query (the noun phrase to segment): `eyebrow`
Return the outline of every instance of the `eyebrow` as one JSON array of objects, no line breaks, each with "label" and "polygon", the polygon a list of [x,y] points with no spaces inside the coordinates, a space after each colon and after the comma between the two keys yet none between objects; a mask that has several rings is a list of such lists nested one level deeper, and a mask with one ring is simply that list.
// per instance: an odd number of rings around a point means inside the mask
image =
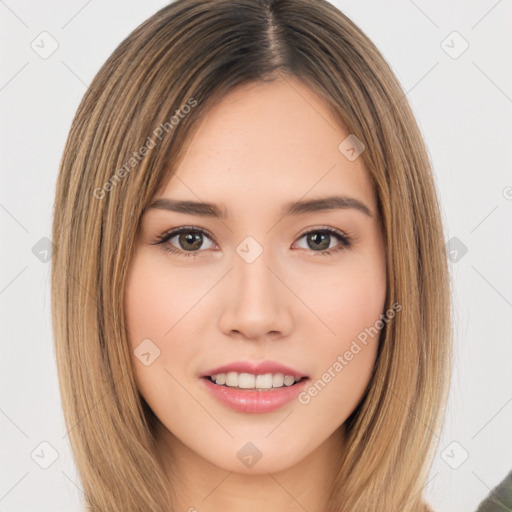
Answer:
[{"label": "eyebrow", "polygon": [[[301,200],[288,203],[284,205],[281,214],[282,216],[293,215],[298,215],[315,212],[342,209],[354,209],[361,212],[368,217],[374,217],[370,210],[364,203],[357,199],[346,196],[330,196],[328,197],[306,200]],[[175,200],[168,198],[160,198],[151,203],[149,209],[158,209],[205,217],[210,217],[224,219],[228,217],[226,210],[213,203],[189,201]]]}]

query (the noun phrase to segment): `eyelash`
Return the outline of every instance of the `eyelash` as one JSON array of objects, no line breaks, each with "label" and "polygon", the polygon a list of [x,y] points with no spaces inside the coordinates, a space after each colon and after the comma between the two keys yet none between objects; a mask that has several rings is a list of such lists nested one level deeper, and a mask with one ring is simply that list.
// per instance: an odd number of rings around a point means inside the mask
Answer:
[{"label": "eyelash", "polygon": [[[165,251],[187,257],[196,257],[201,251],[184,251],[176,248],[171,245],[166,243],[177,235],[190,232],[199,233],[206,236],[213,241],[215,240],[204,230],[200,228],[189,226],[184,226],[169,231],[158,237],[151,245],[162,245]],[[311,230],[304,233],[298,238],[300,239],[309,234],[314,233],[327,233],[337,238],[340,244],[330,249],[322,251],[312,251],[314,256],[321,256],[332,255],[349,248],[352,246],[352,238],[332,228],[326,227]]]}]

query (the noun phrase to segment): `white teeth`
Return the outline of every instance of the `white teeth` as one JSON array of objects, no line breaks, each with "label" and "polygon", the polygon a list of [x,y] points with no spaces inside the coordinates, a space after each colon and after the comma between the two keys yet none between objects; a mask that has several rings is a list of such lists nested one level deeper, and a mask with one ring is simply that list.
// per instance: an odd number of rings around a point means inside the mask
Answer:
[{"label": "white teeth", "polygon": [[292,376],[286,375],[284,378],[284,383],[287,387],[288,386],[292,385],[295,381],[294,377]]},{"label": "white teeth", "polygon": [[220,385],[224,385],[226,382],[226,374],[220,374],[216,376],[212,376],[212,378],[216,383]]},{"label": "white teeth", "polygon": [[238,386],[243,389],[250,389],[255,387],[256,376],[248,373],[240,373],[238,376]]},{"label": "white teeth", "polygon": [[273,377],[271,373],[266,374],[262,375],[257,375],[255,379],[255,387],[261,389],[269,389],[273,387]]},{"label": "white teeth", "polygon": [[226,380],[225,385],[231,387],[239,386],[238,385],[238,373],[236,372],[228,372],[226,376]]},{"label": "white teeth", "polygon": [[211,376],[212,380],[219,385],[225,385],[229,387],[238,387],[242,389],[266,389],[279,388],[285,386],[291,386],[301,378],[296,379],[290,375],[284,375],[280,373],[273,374],[269,373],[261,375],[256,375],[248,373],[229,372],[227,373],[221,373]]},{"label": "white teeth", "polygon": [[272,380],[272,386],[275,387],[282,387],[284,383],[284,376],[282,373],[278,373],[278,374],[273,375]]}]

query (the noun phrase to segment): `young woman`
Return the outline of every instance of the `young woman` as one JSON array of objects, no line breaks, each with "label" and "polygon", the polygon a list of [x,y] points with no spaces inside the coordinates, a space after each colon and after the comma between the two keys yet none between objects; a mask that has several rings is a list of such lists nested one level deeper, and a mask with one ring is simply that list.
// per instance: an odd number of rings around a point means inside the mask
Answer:
[{"label": "young woman", "polygon": [[57,248],[52,267],[52,309],[61,391],[69,436],[90,511],[266,511],[422,512],[431,510],[422,496],[442,422],[448,388],[451,352],[449,282],[440,208],[425,146],[402,89],[382,55],[360,29],[330,3],[322,0],[176,0],[147,20],[122,42],[95,77],[76,114],[62,160],[55,198],[53,236]]}]

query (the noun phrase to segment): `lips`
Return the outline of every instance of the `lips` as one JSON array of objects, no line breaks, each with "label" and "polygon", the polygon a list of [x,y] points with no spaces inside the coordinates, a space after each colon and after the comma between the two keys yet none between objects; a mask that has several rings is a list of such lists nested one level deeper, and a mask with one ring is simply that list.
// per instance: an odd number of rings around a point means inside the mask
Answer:
[{"label": "lips", "polygon": [[207,377],[202,377],[199,380],[204,389],[223,406],[239,413],[261,414],[274,412],[290,403],[302,392],[309,381],[309,378],[304,378],[292,385],[283,387],[264,390],[242,389],[228,387],[216,384]]},{"label": "lips", "polygon": [[259,363],[248,361],[238,361],[213,368],[200,374],[200,377],[210,377],[213,375],[232,372],[243,373],[249,373],[255,375],[262,375],[270,373],[274,374],[281,373],[285,375],[290,375],[294,377],[298,380],[302,378],[308,377],[308,375],[297,369],[282,364],[277,362],[268,360]]}]

